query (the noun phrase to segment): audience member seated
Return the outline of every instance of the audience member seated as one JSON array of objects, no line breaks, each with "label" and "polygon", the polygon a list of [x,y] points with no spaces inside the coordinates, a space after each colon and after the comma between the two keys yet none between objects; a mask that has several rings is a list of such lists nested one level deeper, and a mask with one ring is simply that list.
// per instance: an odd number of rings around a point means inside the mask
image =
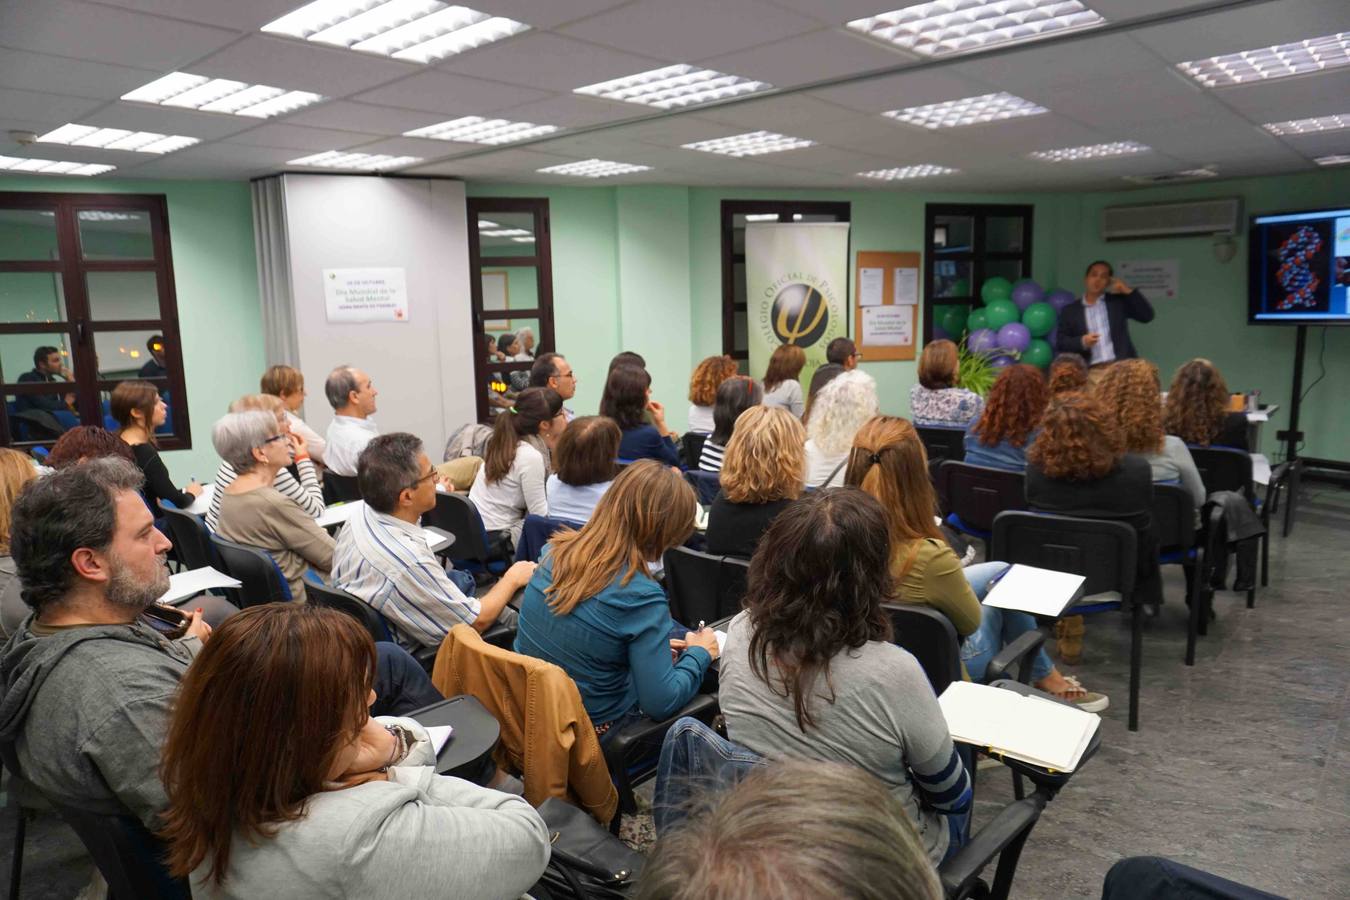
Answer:
[{"label": "audience member seated", "polygon": [[516,357],[521,353],[521,345],[515,333],[505,333],[498,336],[496,343],[496,348],[499,355],[506,361],[516,361]]},{"label": "audience member seated", "polygon": [[282,365],[273,365],[266,370],[260,380],[260,393],[275,395],[281,399],[292,434],[298,435],[307,444],[310,458],[316,463],[323,465],[327,441],[299,417],[299,413],[307,396],[303,374],[293,367]]},{"label": "audience member seated", "polygon": [[378,427],[372,417],[376,410],[376,399],[378,395],[369,376],[364,371],[344,364],[334,369],[325,380],[325,396],[335,412],[326,432],[325,466],[339,476],[355,477],[357,473],[357,461],[360,453],[371,439],[379,434]]},{"label": "audience member seated", "polygon": [[166,421],[167,408],[157,389],[150,383],[143,381],[125,381],[118,384],[110,395],[110,413],[119,426],[118,437],[130,447],[136,463],[145,475],[143,495],[155,516],[159,516],[159,500],[166,500],[180,508],[188,508],[202,492],[203,486],[192,480],[180,491],[173,483],[166,468],[157,451],[155,430]]},{"label": "audience member seated", "polygon": [[836,377],[846,371],[842,365],[832,363],[828,363],[817,368],[813,374],[809,384],[802,420],[804,425],[808,423],[816,397],[821,389]]},{"label": "audience member seated", "polygon": [[914,424],[924,426],[966,427],[982,413],[983,401],[979,395],[965,388],[957,386],[959,377],[959,356],[955,343],[941,338],[926,345],[921,355],[918,370],[919,383],[911,387],[910,395],[911,413]]},{"label": "audience member seated", "polygon": [[56,441],[46,459],[45,464],[52,469],[61,469],[91,459],[108,456],[120,457],[135,464],[135,459],[130,446],[113,433],[97,426],[78,426],[67,431]]},{"label": "audience member seated", "polygon": [[691,376],[689,391],[690,406],[688,416],[688,428],[691,433],[710,434],[715,430],[714,409],[718,387],[724,382],[737,374],[737,363],[728,356],[709,356],[698,364]]},{"label": "audience member seated", "polygon": [[548,476],[546,490],[549,514],[553,518],[578,523],[588,522],[596,505],[610,486],[619,469],[616,462],[622,434],[614,420],[599,416],[586,416],[572,420],[558,441],[554,454],[556,472]]},{"label": "audience member seated", "polygon": [[700,455],[698,468],[704,471],[721,472],[725,451],[741,413],[760,404],[763,398],[763,390],[757,381],[747,376],[733,376],[722,383],[717,390],[713,418],[713,430],[705,441]]},{"label": "audience member seated", "polygon": [[168,867],[176,877],[190,877],[194,896],[217,898],[278,898],[406,896],[517,897],[537,881],[549,859],[549,832],[536,811],[522,798],[435,773],[436,753],[426,729],[411,719],[373,719],[368,708],[375,698],[376,649],[359,622],[339,611],[296,604],[274,604],[248,609],[224,623],[185,676],[171,718],[162,758],[167,801],[162,834],[168,842]]},{"label": "audience member seated", "polygon": [[965,453],[964,462],[974,465],[1024,472],[1026,465],[1025,451],[1032,441],[1050,395],[1043,375],[1034,366],[1018,364],[1005,367],[995,380],[980,416],[967,431],[964,438]]},{"label": "audience member seated", "polygon": [[799,376],[806,363],[805,351],[800,346],[793,344],[781,344],[772,353],[763,379],[764,397],[763,402],[765,406],[785,408],[799,419],[803,414],[805,406]]},{"label": "audience member seated", "polygon": [[150,357],[142,366],[137,374],[139,378],[146,379],[166,376],[168,372],[166,362],[164,337],[160,334],[155,334],[146,340],[146,347]]},{"label": "audience member seated", "polygon": [[549,388],[557,392],[564,402],[564,412],[569,423],[575,418],[575,414],[565,403],[574,397],[578,382],[570,363],[560,354],[550,352],[538,355],[530,371],[529,386]]},{"label": "audience member seated", "polygon": [[854,342],[846,337],[839,337],[832,340],[827,347],[826,353],[827,365],[838,365],[845,371],[856,369],[863,355],[857,348]]},{"label": "audience member seated", "polygon": [[[286,413],[281,399],[275,395],[263,393],[244,396],[230,404],[228,411],[232,413],[254,410],[269,412],[276,418],[277,426],[286,437],[286,441],[292,452],[294,466],[299,475],[299,481],[286,467],[278,470],[273,486],[281,495],[294,503],[309,516],[317,519],[326,509],[320,482],[306,442],[300,435],[291,430],[291,419]],[[210,506],[206,516],[206,524],[213,532],[218,528],[222,493],[237,477],[230,462],[222,461],[216,472],[214,488]]]},{"label": "audience member seated", "polygon": [[651,379],[646,370],[629,365],[620,365],[610,371],[600,405],[600,414],[614,420],[620,427],[622,435],[618,459],[630,462],[643,459],[654,459],[678,468],[681,464],[675,441],[677,435],[666,426],[663,405],[651,398]]},{"label": "audience member seated", "polygon": [[1152,522],[1153,489],[1151,467],[1145,458],[1123,452],[1120,429],[1104,405],[1090,393],[1071,393],[1052,398],[1043,417],[1041,432],[1027,453],[1026,500],[1033,509],[1068,516],[1117,520],[1130,524],[1137,532],[1137,574],[1133,600],[1144,603],[1150,612],[1155,612],[1162,600],[1162,586],[1158,558],[1158,544]]},{"label": "audience member seated", "polygon": [[[989,662],[1007,644],[1039,626],[1030,614],[981,604],[993,580],[1009,567],[1004,562],[988,562],[963,568],[936,523],[933,512],[938,506],[928,471],[925,449],[913,425],[900,417],[878,416],[864,425],[856,437],[846,475],[849,486],[859,487],[878,501],[886,512],[891,548],[889,571],[896,589],[895,600],[926,605],[946,615],[963,640],[961,651],[963,665],[972,679],[983,682]],[[1042,649],[1032,659],[1033,685],[1092,712],[1107,708],[1109,701],[1105,695],[1086,691],[1074,676],[1062,676]]]},{"label": "audience member seated", "polygon": [[931,861],[901,801],[876,778],[847,764],[782,760],[757,769],[744,780],[726,792],[705,791],[688,820],[659,839],[641,874],[633,900],[742,900],[752,898],[941,900],[943,893]]},{"label": "audience member seated", "polygon": [[892,643],[892,622],[882,606],[894,593],[888,570],[888,524],[882,505],[860,490],[845,488],[812,493],[786,508],[772,523],[751,563],[744,610],[730,622],[719,672],[719,700],[730,740],[762,756],[775,759],[785,757],[851,764],[878,778],[912,818],[928,858],[936,864],[961,845],[971,803],[971,784],[924,671],[912,655]]},{"label": "audience member seated", "polygon": [[646,715],[660,720],[674,714],[694,696],[719,648],[712,628],[685,633],[683,639],[671,639],[674,628],[664,590],[648,573],[668,549],[680,545],[692,534],[697,503],[694,492],[680,474],[653,460],[635,462],[618,475],[598,504],[591,519],[580,531],[563,530],[552,537],[524,594],[514,650],[559,665],[574,681],[602,746],[607,744],[625,725]]},{"label": "audience member seated", "polygon": [[1120,429],[1123,452],[1141,455],[1150,463],[1153,481],[1179,483],[1190,493],[1198,510],[1206,501],[1206,489],[1185,441],[1175,435],[1165,434],[1163,427],[1163,408],[1157,367],[1151,361],[1136,358],[1118,361],[1102,374],[1094,387],[1095,396],[1102,402],[1108,415]]},{"label": "audience member seated", "polygon": [[10,550],[10,531],[14,504],[24,486],[37,477],[37,470],[30,459],[20,452],[7,448],[0,448],[0,637],[7,639],[14,634],[31,611],[22,598],[19,575]]},{"label": "audience member seated", "polygon": [[385,617],[402,645],[413,650],[438,647],[454,624],[468,623],[481,632],[498,622],[512,626],[517,614],[506,605],[515,592],[525,586],[536,567],[524,561],[513,565],[480,601],[473,597],[473,579],[458,584],[432,553],[419,526],[420,517],[435,507],[439,476],[426,454],[419,438],[403,432],[375,437],[360,454],[358,479],[365,507],[348,521],[339,534],[334,553],[331,579],[333,586],[357,596]]},{"label": "audience member seated", "polygon": [[750,558],[773,519],[802,493],[805,471],[805,430],[797,418],[782,408],[755,406],[742,414],[728,446],[720,477],[720,490],[709,510],[705,547],[709,553]]},{"label": "audience member seated", "polygon": [[212,428],[212,442],[217,453],[237,474],[232,483],[215,494],[221,499],[216,533],[228,540],[265,550],[275,560],[290,588],[293,601],[305,600],[304,577],[307,567],[326,576],[332,567],[334,539],[292,500],[281,494],[274,486],[278,471],[292,462],[293,450],[275,415],[261,410],[227,413]]},{"label": "audience member seated", "polygon": [[526,326],[516,330],[516,336],[520,344],[520,351],[513,356],[513,361],[522,362],[532,361],[535,357],[535,350],[536,340],[532,328]]},{"label": "audience member seated", "polygon": [[[40,346],[33,352],[34,368],[19,375],[16,382],[23,384],[38,383],[72,382],[74,377],[66,366],[59,348],[51,346]],[[76,396],[72,393],[65,394],[50,393],[46,394],[21,394],[14,396],[15,411],[35,410],[70,413]]]},{"label": "audience member seated", "polygon": [[1167,433],[1178,436],[1187,444],[1228,447],[1249,451],[1246,414],[1229,410],[1230,393],[1222,376],[1209,360],[1197,358],[1182,365],[1177,371],[1167,395],[1164,414],[1164,427]]},{"label": "audience member seated", "polygon": [[874,379],[865,372],[856,370],[841,374],[827,384],[818,394],[806,427],[808,438],[805,445],[806,469],[806,486],[812,488],[838,486],[844,484],[844,468],[857,430],[868,420],[878,414],[879,406]]},{"label": "audience member seated", "polygon": [[1085,389],[1088,383],[1088,365],[1080,353],[1061,353],[1054,358],[1048,372],[1048,388],[1052,396]]},{"label": "audience member seated", "polygon": [[612,358],[608,368],[608,372],[612,372],[617,368],[621,366],[635,366],[642,369],[646,368],[645,358],[633,351],[621,351]]},{"label": "audience member seated", "polygon": [[488,531],[509,531],[513,543],[518,542],[525,515],[549,516],[546,488],[548,463],[539,449],[541,445],[550,452],[567,426],[560,396],[549,388],[529,388],[519,394],[513,406],[496,417],[486,449],[484,462],[477,472],[469,493]]}]

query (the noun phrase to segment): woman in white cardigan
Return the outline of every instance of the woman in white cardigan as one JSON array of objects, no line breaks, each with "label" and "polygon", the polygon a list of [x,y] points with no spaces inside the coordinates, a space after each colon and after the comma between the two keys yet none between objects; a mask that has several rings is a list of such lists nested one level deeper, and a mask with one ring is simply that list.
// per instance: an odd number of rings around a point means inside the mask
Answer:
[{"label": "woman in white cardigan", "polygon": [[516,397],[514,405],[497,416],[485,449],[483,465],[479,468],[469,492],[469,497],[476,507],[487,531],[509,531],[513,542],[518,542],[524,519],[529,514],[544,516],[549,515],[546,488],[548,465],[543,455],[533,444],[534,440],[541,441],[549,451],[555,446],[567,423],[560,394],[549,388],[527,388]]}]

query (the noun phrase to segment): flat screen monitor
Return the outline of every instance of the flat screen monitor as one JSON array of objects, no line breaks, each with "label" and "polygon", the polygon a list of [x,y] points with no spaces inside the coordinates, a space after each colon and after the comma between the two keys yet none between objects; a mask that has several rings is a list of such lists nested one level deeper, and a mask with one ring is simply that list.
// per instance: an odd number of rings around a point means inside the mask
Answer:
[{"label": "flat screen monitor", "polygon": [[1350,325],[1350,208],[1252,216],[1249,236],[1249,260],[1250,264],[1248,321],[1252,324]]}]

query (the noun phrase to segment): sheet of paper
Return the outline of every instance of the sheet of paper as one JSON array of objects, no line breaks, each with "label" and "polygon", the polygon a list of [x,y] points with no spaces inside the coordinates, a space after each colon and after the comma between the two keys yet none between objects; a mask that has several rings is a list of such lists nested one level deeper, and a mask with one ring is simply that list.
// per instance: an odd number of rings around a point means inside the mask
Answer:
[{"label": "sheet of paper", "polygon": [[1252,461],[1252,478],[1255,483],[1262,485],[1269,485],[1271,474],[1271,466],[1268,458],[1259,452],[1250,454]]},{"label": "sheet of paper", "polygon": [[358,500],[328,506],[324,512],[316,520],[317,524],[325,528],[344,523],[363,509],[365,505],[364,501]]},{"label": "sheet of paper", "polygon": [[719,650],[719,658],[720,658],[725,648],[725,644],[727,639],[727,634],[725,631],[715,630],[714,632],[717,642]]},{"label": "sheet of paper", "polygon": [[918,268],[896,268],[893,273],[894,277],[893,285],[894,301],[896,305],[910,306],[917,305],[919,298],[918,294],[919,272]]},{"label": "sheet of paper", "polygon": [[914,344],[913,327],[913,307],[905,306],[876,306],[862,308],[862,341],[863,345],[882,346],[908,346]]},{"label": "sheet of paper", "polygon": [[434,749],[437,756],[445,746],[451,736],[453,731],[453,726],[426,726],[426,730]]},{"label": "sheet of paper", "polygon": [[1013,757],[1062,772],[1073,772],[1100,722],[1098,715],[1041,698],[1024,696],[1010,690],[958,680],[949,686],[938,700],[953,739],[978,746],[990,747]]},{"label": "sheet of paper", "polygon": [[1076,598],[1085,580],[1084,576],[1015,563],[997,582],[985,597],[983,603],[989,606],[1018,610],[1049,617],[1059,617]]},{"label": "sheet of paper", "polygon": [[884,278],[884,268],[862,268],[860,272],[858,292],[859,305],[863,307],[881,306],[883,302]]},{"label": "sheet of paper", "polygon": [[216,488],[214,482],[203,485],[203,491],[185,511],[198,516],[206,516],[209,511],[214,495]]},{"label": "sheet of paper", "polygon": [[1269,421],[1269,413],[1265,410],[1250,412],[1246,413],[1246,418],[1249,423],[1263,423]]},{"label": "sheet of paper", "polygon": [[193,596],[204,591],[223,588],[236,588],[241,586],[241,582],[224,574],[211,567],[205,567],[198,569],[175,573],[170,576],[170,586],[168,591],[157,600],[161,604],[172,604]]},{"label": "sheet of paper", "polygon": [[422,536],[430,549],[434,552],[450,545],[453,541],[445,535],[423,529]]}]

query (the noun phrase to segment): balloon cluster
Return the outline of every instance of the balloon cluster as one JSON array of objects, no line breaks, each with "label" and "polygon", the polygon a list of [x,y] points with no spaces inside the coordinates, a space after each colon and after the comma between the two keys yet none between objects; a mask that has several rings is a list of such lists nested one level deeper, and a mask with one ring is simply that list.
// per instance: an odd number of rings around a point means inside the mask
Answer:
[{"label": "balloon cluster", "polygon": [[994,367],[1001,368],[1016,362],[1027,363],[1045,370],[1053,359],[1058,315],[1063,308],[1075,300],[1074,294],[1064,290],[1046,292],[1035,280],[1023,279],[1013,283],[1000,275],[984,280],[980,293],[984,306],[972,309],[954,304],[946,310],[938,324],[941,331],[953,336],[966,335],[966,345],[969,351],[987,356]]}]

